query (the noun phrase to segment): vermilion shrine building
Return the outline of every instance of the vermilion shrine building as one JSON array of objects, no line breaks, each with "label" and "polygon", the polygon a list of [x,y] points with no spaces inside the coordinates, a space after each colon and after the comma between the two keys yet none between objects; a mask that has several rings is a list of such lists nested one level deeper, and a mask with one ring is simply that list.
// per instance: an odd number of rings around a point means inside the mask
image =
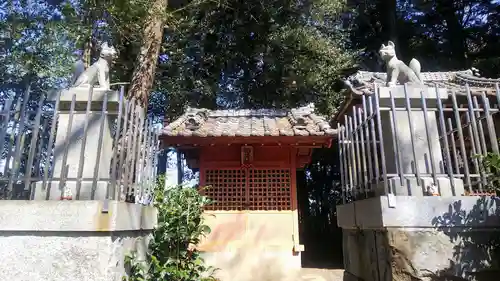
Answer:
[{"label": "vermilion shrine building", "polygon": [[189,166],[200,171],[200,187],[210,187],[201,191],[216,202],[206,207],[206,219],[213,232],[197,247],[205,253],[207,262],[222,269],[236,262],[243,262],[251,252],[252,258],[268,265],[279,262],[282,266],[301,267],[300,252],[305,250],[299,243],[299,234],[296,183],[296,170],[304,167],[310,160],[312,148],[329,147],[336,131],[332,129],[326,120],[314,113],[314,104],[290,110],[213,110],[189,108],[186,113],[164,129],[162,139],[164,146],[173,146],[184,152]]}]

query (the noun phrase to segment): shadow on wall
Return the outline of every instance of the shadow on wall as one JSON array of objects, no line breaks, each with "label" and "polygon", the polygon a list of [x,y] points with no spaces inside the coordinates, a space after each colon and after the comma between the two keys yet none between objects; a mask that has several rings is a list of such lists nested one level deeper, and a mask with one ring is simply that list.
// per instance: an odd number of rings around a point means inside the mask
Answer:
[{"label": "shadow on wall", "polygon": [[364,280],[399,281],[499,281],[500,270],[500,199],[489,197],[461,197],[465,199],[453,200],[445,213],[433,217],[430,227],[411,229],[395,228],[382,231],[361,230],[359,234],[353,231],[347,236],[346,247],[354,250],[347,252],[347,273],[360,277]]},{"label": "shadow on wall", "polygon": [[299,267],[294,267],[295,262],[292,255],[291,248],[286,245],[274,248],[266,243],[262,243],[265,239],[266,227],[260,227],[249,233],[239,241],[234,240],[226,245],[225,249],[212,252],[204,252],[203,257],[207,264],[218,268],[215,274],[216,280],[225,281],[252,281],[256,280],[263,281],[323,281],[332,280],[327,277],[322,276],[321,272],[317,274],[313,273],[304,274]]},{"label": "shadow on wall", "polygon": [[428,272],[424,274],[434,280],[466,280],[489,281],[499,280],[500,274],[500,198],[496,197],[478,197],[477,203],[470,208],[466,208],[461,199],[450,205],[448,212],[434,218],[433,223],[438,229],[448,236],[451,242],[455,245],[453,249],[453,257],[449,259],[449,267],[435,272]]}]

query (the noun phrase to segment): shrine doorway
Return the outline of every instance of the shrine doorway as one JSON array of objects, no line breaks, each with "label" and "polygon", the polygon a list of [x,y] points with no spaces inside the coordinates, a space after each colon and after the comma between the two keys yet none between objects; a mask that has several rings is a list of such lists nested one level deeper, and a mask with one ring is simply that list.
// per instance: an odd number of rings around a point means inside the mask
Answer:
[{"label": "shrine doorway", "polygon": [[307,268],[336,269],[343,269],[342,229],[338,227],[336,213],[336,204],[341,201],[339,170],[337,165],[338,161],[338,153],[336,149],[337,145],[333,144],[331,148],[318,149],[313,153],[311,164],[302,169],[298,169],[296,173],[297,185],[297,194],[299,230],[300,244],[304,245],[305,250],[302,254],[301,259],[302,267]]}]

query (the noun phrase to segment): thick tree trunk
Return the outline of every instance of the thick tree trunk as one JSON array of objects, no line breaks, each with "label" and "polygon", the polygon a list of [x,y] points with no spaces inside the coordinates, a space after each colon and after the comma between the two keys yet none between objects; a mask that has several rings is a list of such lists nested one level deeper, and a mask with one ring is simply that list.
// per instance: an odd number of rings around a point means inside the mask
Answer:
[{"label": "thick tree trunk", "polygon": [[98,58],[99,58],[100,52],[100,48],[95,40],[91,39],[89,35],[89,38],[84,41],[83,47],[82,60],[84,63],[86,69],[91,66],[94,60]]},{"label": "thick tree trunk", "polygon": [[463,69],[468,67],[467,49],[466,42],[466,35],[463,27],[458,16],[457,17],[456,10],[455,5],[454,5],[448,1],[437,1],[437,5],[436,7],[438,11],[443,17],[444,21],[446,22],[447,30],[445,34],[445,37],[449,43],[450,52],[453,59],[452,67],[458,69]]},{"label": "thick tree trunk", "polygon": [[183,164],[183,160],[182,153],[178,148],[176,152],[177,158],[177,184],[180,185],[183,183],[184,173]]},{"label": "thick tree trunk", "polygon": [[382,35],[382,40],[386,41],[389,40],[393,41],[397,48],[398,42],[396,22],[396,13],[397,11],[396,0],[380,0],[377,6],[379,8],[381,16],[382,30],[381,29]]},{"label": "thick tree trunk", "polygon": [[167,0],[154,0],[150,8],[148,17],[145,24],[142,39],[142,43],[127,96],[130,98],[135,98],[142,106],[146,107],[148,102],[148,95],[152,88],[163,36],[165,17],[165,12],[168,4]]},{"label": "thick tree trunk", "polygon": [[83,47],[82,60],[84,63],[85,68],[86,70],[89,66],[90,67],[92,59],[91,54],[91,43],[90,39],[88,40],[86,40]]},{"label": "thick tree trunk", "polygon": [[[127,96],[128,99],[135,98],[135,103],[143,107],[132,114],[131,116],[138,114],[143,118],[146,112],[148,103],[148,97],[153,85],[159,54],[163,36],[166,9],[168,4],[167,0],[152,0],[144,26],[144,31],[142,35],[142,42],[134,69],[131,82]],[[125,138],[132,137],[131,133],[138,128],[131,127],[121,138]],[[131,196],[127,198],[126,202],[135,202],[135,190],[132,190]],[[135,168],[136,163],[130,163],[131,166]],[[137,181],[134,177],[133,182]]]}]

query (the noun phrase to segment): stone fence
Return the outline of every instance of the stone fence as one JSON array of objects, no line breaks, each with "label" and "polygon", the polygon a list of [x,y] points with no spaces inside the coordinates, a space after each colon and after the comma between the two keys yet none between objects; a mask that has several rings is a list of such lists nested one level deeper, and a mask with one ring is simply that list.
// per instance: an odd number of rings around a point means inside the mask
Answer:
[{"label": "stone fence", "polygon": [[123,86],[119,91],[87,87],[78,87],[37,96],[28,89],[23,96],[0,100],[0,148],[2,152],[0,162],[0,204],[0,253],[4,261],[0,267],[0,280],[121,280],[125,274],[124,255],[134,252],[144,255],[148,245],[148,237],[156,223],[156,210],[151,206],[156,173],[158,137],[144,111],[134,100],[125,100]]},{"label": "stone fence", "polygon": [[338,223],[343,229],[344,260],[347,278],[353,280],[377,281],[388,280],[429,280],[433,276],[454,276],[468,280],[483,272],[491,269],[490,265],[495,261],[493,254],[496,249],[490,240],[500,236],[500,201],[493,195],[496,191],[494,171],[483,165],[483,157],[499,154],[498,137],[500,133],[499,105],[500,95],[497,84],[496,95],[490,95],[485,92],[472,92],[466,84],[461,91],[421,86],[401,85],[390,87],[377,87],[374,95],[364,95],[357,104],[353,104],[350,113],[345,115],[339,126],[339,144],[343,203],[337,207]]}]

